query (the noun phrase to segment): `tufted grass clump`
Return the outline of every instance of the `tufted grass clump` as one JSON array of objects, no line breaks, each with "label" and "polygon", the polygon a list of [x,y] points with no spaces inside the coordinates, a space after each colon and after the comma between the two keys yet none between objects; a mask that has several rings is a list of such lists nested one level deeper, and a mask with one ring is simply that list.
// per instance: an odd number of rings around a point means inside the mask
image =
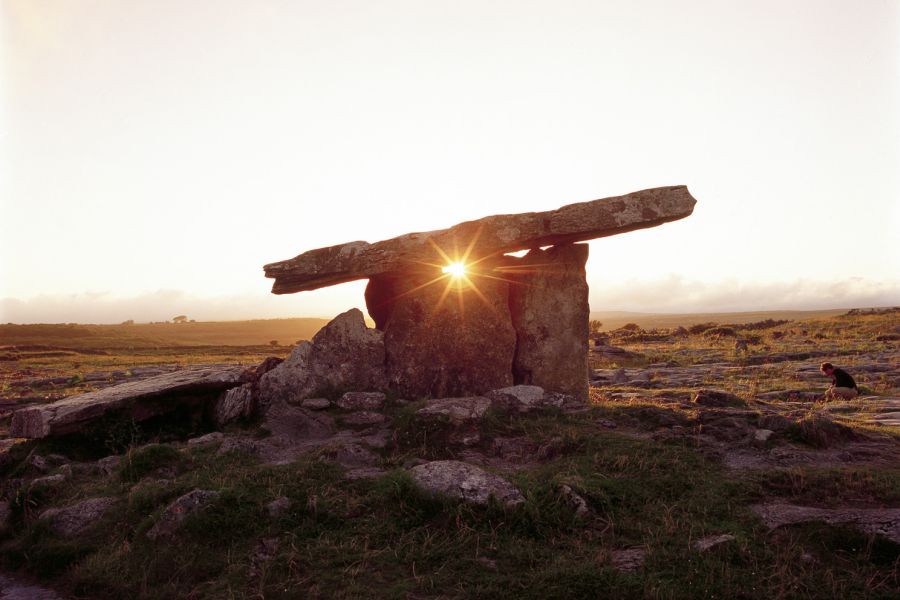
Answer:
[{"label": "tufted grass clump", "polygon": [[172,471],[182,467],[186,461],[186,457],[178,450],[169,444],[150,444],[130,451],[126,454],[117,470],[119,476],[123,481],[135,482],[151,474],[158,473],[164,469]]}]

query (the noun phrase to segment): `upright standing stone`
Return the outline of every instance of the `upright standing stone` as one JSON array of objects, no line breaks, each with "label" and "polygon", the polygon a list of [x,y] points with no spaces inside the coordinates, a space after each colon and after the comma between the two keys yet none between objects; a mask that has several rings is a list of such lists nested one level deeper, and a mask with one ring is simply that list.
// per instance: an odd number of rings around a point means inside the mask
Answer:
[{"label": "upright standing stone", "polygon": [[588,399],[588,352],[589,318],[588,288],[585,276],[585,266],[588,255],[588,246],[584,244],[568,244],[545,249],[533,249],[523,257],[511,260],[504,270],[514,282],[510,286],[510,311],[517,338],[513,372],[515,383],[540,386],[547,390],[569,394],[584,401]]},{"label": "upright standing stone", "polygon": [[435,274],[401,278],[371,277],[366,296],[368,301],[380,300],[378,307],[370,306],[369,311],[383,325],[388,383],[389,387],[410,398],[438,398],[476,395],[512,384],[512,366],[515,347],[515,336],[508,308],[508,284],[504,281],[470,273],[471,283],[445,278],[426,286]]}]

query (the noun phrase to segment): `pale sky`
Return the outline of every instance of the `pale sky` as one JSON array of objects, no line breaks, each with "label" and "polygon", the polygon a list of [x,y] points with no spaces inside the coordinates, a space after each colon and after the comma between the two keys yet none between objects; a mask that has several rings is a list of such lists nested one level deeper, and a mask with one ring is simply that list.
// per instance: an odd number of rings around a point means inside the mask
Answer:
[{"label": "pale sky", "polygon": [[159,320],[183,313],[199,320],[333,315],[363,303],[364,281],[276,298],[261,266],[322,246],[441,228],[492,214],[532,211],[664,185],[686,184],[699,202],[692,217],[660,227],[593,241],[587,270],[592,310],[697,311],[843,307],[900,304],[900,1],[711,1],[400,1],[0,0],[0,322],[105,322]]}]

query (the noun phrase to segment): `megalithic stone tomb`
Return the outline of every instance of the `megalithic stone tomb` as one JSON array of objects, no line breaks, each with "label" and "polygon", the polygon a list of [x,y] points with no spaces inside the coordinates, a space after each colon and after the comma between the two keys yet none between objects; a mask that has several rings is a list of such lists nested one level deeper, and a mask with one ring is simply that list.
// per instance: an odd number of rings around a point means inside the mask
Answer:
[{"label": "megalithic stone tomb", "polygon": [[[579,242],[655,226],[691,215],[696,201],[683,185],[638,191],[626,195],[567,205],[552,211],[490,216],[441,230],[409,234],[374,243],[359,241],[307,251],[291,259],[264,266],[266,277],[275,279],[272,291],[276,294],[295,293],[366,278],[370,279],[364,296],[369,314],[384,335],[387,387],[412,399],[473,395],[515,384],[531,384],[586,400],[588,392],[588,289],[585,274],[588,246]],[[525,250],[529,252],[520,258],[506,255]],[[463,265],[464,271],[446,268],[454,263]]]}]

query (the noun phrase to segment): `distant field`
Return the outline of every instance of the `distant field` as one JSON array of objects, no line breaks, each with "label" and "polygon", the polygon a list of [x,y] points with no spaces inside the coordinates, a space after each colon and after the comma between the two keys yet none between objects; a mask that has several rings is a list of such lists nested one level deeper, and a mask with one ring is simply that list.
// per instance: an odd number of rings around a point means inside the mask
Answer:
[{"label": "distant field", "polygon": [[701,323],[714,322],[718,324],[735,324],[755,322],[768,319],[779,320],[809,320],[826,318],[845,314],[849,309],[832,309],[813,311],[766,311],[715,313],[660,314],[619,311],[591,311],[590,318],[600,320],[603,324],[602,330],[609,330],[616,329],[628,323],[634,323],[645,329],[652,328],[671,328],[681,326],[687,327]]},{"label": "distant field", "polygon": [[160,346],[252,346],[265,345],[276,339],[280,345],[294,345],[298,340],[309,339],[329,321],[319,318],[297,318],[239,321],[168,323],[120,325],[44,324],[16,325],[8,324],[0,325],[0,346],[39,345],[59,347],[108,349],[149,348]]},{"label": "distant field", "polygon": [[[264,346],[275,340],[282,346],[293,346],[298,340],[309,339],[329,321],[321,318],[294,318],[238,321],[136,324],[130,325],[54,324],[0,325],[0,347],[14,345],[42,345],[68,348],[95,349],[135,349],[168,346]],[[827,318],[847,313],[847,308],[815,311],[766,311],[719,313],[659,314],[616,311],[592,311],[590,317],[602,321],[604,330],[616,329],[628,323],[635,323],[645,329],[684,326],[710,322],[721,324],[748,323],[767,319],[800,321]]]}]

